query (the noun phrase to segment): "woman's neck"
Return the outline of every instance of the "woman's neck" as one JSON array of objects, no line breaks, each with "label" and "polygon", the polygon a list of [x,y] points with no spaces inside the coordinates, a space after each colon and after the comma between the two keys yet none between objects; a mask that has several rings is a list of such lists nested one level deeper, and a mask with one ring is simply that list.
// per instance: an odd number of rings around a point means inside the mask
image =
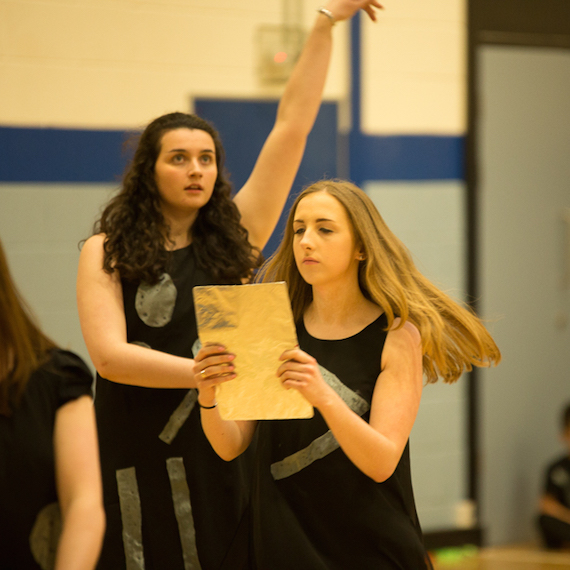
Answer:
[{"label": "woman's neck", "polygon": [[196,219],[196,214],[189,216],[177,216],[175,217],[164,214],[167,225],[169,229],[169,233],[167,237],[166,248],[172,250],[180,249],[189,245],[192,241],[191,234],[191,228]]},{"label": "woman's neck", "polygon": [[304,323],[309,333],[313,336],[324,339],[334,339],[345,338],[358,332],[378,318],[383,312],[381,308],[363,295],[360,288],[350,291],[336,291],[330,288],[325,290],[313,288],[313,300],[305,312],[304,317]]}]

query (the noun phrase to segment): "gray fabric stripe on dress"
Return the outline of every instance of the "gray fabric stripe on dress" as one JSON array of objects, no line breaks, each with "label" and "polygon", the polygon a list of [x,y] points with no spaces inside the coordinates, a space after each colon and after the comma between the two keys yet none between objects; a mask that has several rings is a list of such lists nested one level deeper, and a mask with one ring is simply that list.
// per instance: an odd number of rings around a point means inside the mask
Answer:
[{"label": "gray fabric stripe on dress", "polygon": [[271,465],[271,471],[272,475],[275,480],[283,479],[300,471],[315,461],[324,457],[339,447],[338,443],[334,437],[331,431],[327,431],[326,433],[316,439],[307,447],[289,456],[282,460]]},{"label": "gray fabric stripe on dress", "polygon": [[319,369],[324,380],[328,384],[334,389],[348,406],[356,413],[361,416],[370,409],[369,403],[361,396],[349,388],[334,374],[329,371],[325,368],[319,365]]},{"label": "gray fabric stripe on dress", "polygon": [[141,507],[140,498],[136,476],[136,471],[134,467],[117,470],[116,475],[120,505],[123,533],[123,540],[126,562],[126,570],[144,570],[145,566],[142,539],[142,528]]},{"label": "gray fabric stripe on dress", "polygon": [[[324,457],[338,448],[339,444],[330,430],[324,434],[317,438],[306,447],[276,463],[271,465],[271,471],[272,475],[275,480],[283,479],[300,471],[315,461]],[[342,383],[338,377],[320,365],[319,369],[323,378],[339,395],[348,406],[356,413],[361,416],[369,410],[370,406],[366,400]]]},{"label": "gray fabric stripe on dress", "polygon": [[196,390],[193,389],[188,391],[182,401],[172,414],[164,428],[158,437],[167,444],[171,444],[175,437],[188,418],[195,405],[197,398]]},{"label": "gray fabric stripe on dress", "polygon": [[170,458],[166,460],[171,487],[175,514],[178,524],[181,543],[182,547],[185,570],[200,570],[201,567],[198,558],[196,544],[194,524],[192,513],[189,490],[187,482],[184,464],[182,458]]}]

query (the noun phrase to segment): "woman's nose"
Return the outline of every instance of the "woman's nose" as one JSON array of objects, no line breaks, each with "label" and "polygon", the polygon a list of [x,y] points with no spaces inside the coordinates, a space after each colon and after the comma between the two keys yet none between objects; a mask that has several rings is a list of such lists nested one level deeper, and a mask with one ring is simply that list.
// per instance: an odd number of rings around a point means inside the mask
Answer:
[{"label": "woman's nose", "polygon": [[199,175],[200,176],[202,175],[202,171],[201,164],[196,160],[192,160],[189,162],[188,175],[191,176],[195,176]]},{"label": "woman's nose", "polygon": [[310,249],[312,246],[312,242],[311,237],[309,231],[305,230],[301,238],[300,243],[301,246],[306,249]]}]

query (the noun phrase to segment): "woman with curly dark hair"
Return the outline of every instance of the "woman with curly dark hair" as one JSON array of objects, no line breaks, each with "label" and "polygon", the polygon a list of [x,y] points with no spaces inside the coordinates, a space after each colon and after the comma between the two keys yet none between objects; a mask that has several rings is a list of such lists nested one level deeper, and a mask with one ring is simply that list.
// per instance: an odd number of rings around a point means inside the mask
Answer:
[{"label": "woman with curly dark hair", "polygon": [[108,529],[99,566],[106,570],[137,568],[178,570],[192,568],[237,570],[247,565],[248,457],[241,457],[227,464],[214,453],[202,430],[197,409],[192,347],[197,339],[192,288],[198,285],[247,282],[260,262],[260,252],[275,227],[302,158],[306,140],[318,112],[332,45],[331,28],[335,21],[348,19],[361,8],[373,19],[377,0],[331,0],[320,10],[279,105],[276,122],[244,187],[231,199],[230,188],[223,170],[223,150],[214,128],[198,117],[177,112],[153,120],[143,133],[119,194],[107,205],[93,235],[83,245],[78,272],[78,308],[84,339],[97,372],[96,404]]}]

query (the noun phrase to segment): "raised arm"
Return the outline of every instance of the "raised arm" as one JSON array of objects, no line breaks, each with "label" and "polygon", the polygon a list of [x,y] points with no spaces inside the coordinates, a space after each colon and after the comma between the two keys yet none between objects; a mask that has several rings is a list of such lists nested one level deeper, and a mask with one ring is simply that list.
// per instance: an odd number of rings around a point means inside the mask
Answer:
[{"label": "raised arm", "polygon": [[[275,228],[302,159],[306,141],[315,121],[320,105],[328,69],[332,47],[332,30],[333,20],[324,14],[318,13],[314,24],[298,61],[287,84],[278,108],[276,122],[263,147],[250,177],[235,197],[235,201],[242,215],[242,223],[248,231],[252,245],[263,248]],[[325,6],[336,21],[350,19],[359,9],[363,9],[375,20],[374,8],[382,7],[376,0],[330,0]]]},{"label": "raised arm", "polygon": [[103,269],[103,248],[104,236],[100,234],[91,237],[85,243],[81,252],[78,269],[77,290],[78,310],[83,336],[92,361],[99,374],[104,378],[118,383],[159,388],[189,388],[196,387],[193,376],[193,360],[172,355],[140,346],[128,343],[121,284],[117,271],[109,275]]},{"label": "raised arm", "polygon": [[57,412],[54,433],[54,441],[57,487],[62,516],[62,532],[57,549],[55,569],[60,570],[90,569],[94,568],[98,559],[102,543],[105,523],[95,419],[92,399],[87,395],[63,405]]},{"label": "raised arm", "polygon": [[397,466],[410,434],[419,406],[422,389],[422,357],[420,336],[415,326],[407,322],[402,328],[392,330],[388,333],[382,357],[382,371],[379,375],[373,395],[369,423],[352,411],[332,388],[326,384],[320,375],[315,359],[300,350],[284,352],[284,358],[293,359],[283,364],[280,370],[284,385],[298,390],[319,410],[345,454],[361,471],[377,482],[382,482],[391,476]]}]

